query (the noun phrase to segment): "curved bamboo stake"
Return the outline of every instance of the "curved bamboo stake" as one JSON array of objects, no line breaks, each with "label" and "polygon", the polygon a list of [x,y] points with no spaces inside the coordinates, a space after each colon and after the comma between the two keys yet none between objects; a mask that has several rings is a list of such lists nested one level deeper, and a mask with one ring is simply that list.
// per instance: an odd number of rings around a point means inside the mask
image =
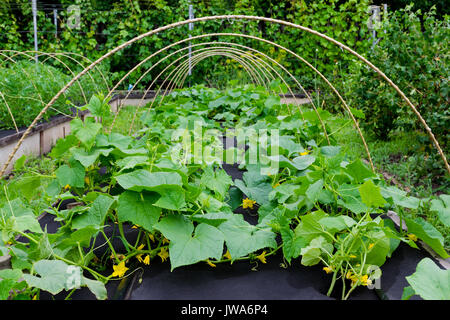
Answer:
[{"label": "curved bamboo stake", "polygon": [[2,92],[0,90],[0,95],[4,101],[6,105],[7,109],[12,120],[17,133],[19,132],[19,130],[15,121],[15,119],[7,102],[7,101],[4,96]]},{"label": "curved bamboo stake", "polygon": [[[46,53],[42,51],[27,50],[27,51],[8,50],[4,49],[5,50],[0,50],[0,52],[11,52],[15,53],[10,57],[13,58],[21,53],[28,53],[35,54],[33,53],[44,54],[48,54],[53,56],[57,55],[59,56],[60,55],[69,59],[75,62],[79,65],[84,69],[85,65],[81,64],[79,61],[72,57],[70,56],[72,55],[80,58],[87,61],[90,65],[94,62],[93,61],[83,55],[71,52],[60,52]],[[109,87],[108,83],[103,73],[97,65],[93,68],[95,68],[102,78],[105,85],[108,91],[110,90]],[[0,68],[2,66],[4,61],[3,60],[0,64]]]},{"label": "curved bamboo stake", "polygon": [[[130,127],[129,131],[131,132],[135,119],[139,109],[141,106],[144,99],[144,98],[157,80],[170,66],[177,62],[181,59],[185,58],[190,54],[188,53],[187,53],[174,61],[163,70],[158,75],[149,86],[141,99],[139,104],[136,108],[133,117]],[[155,95],[158,95],[161,89],[165,83],[168,78],[170,78],[171,74],[176,71],[178,69],[174,69],[166,78],[161,86],[158,90]],[[191,53],[195,54],[196,52],[203,51],[208,50],[206,49],[217,48],[215,47],[211,47],[207,48],[199,49]],[[170,89],[170,81],[169,84],[166,89],[163,95],[163,99],[167,92],[169,87]],[[149,108],[151,109],[153,105],[154,101],[153,99]],[[157,62],[158,63],[167,58],[169,56],[167,56]],[[184,50],[189,48],[184,48],[179,50],[178,51]],[[215,44],[215,42],[213,42],[210,44]],[[151,68],[150,69],[145,72],[149,72]],[[163,103],[161,99],[160,104]],[[227,46],[226,49],[230,49]],[[242,52],[244,51],[240,50],[238,51]],[[152,66],[152,67],[156,66],[156,64]],[[290,89],[288,85],[286,84],[288,87]],[[200,45],[202,44],[197,44]],[[290,113],[290,108],[289,111]]]},{"label": "curved bamboo stake", "polygon": [[239,15],[223,15],[219,16],[214,16],[204,17],[186,20],[160,27],[140,35],[116,47],[98,59],[82,71],[64,86],[41,111],[36,117],[24,133],[10,154],[0,173],[1,177],[23,141],[28,135],[39,120],[48,109],[50,105],[54,103],[65,90],[69,87],[77,80],[98,64],[110,56],[128,46],[148,36],[176,27],[190,23],[194,23],[213,20],[234,19],[238,19],[271,22],[299,29],[320,37],[338,46],[352,54],[369,66],[384,79],[395,89],[414,112],[422,124],[425,128],[443,160],[447,170],[450,174],[450,168],[447,159],[434,135],[424,119],[404,93],[380,70],[369,61],[347,46],[336,40],[323,34],[309,28],[299,25],[281,20],[263,17]]},{"label": "curved bamboo stake", "polygon": [[[184,48],[182,48],[166,56],[159,60],[143,73],[137,81],[132,87],[130,91],[126,95],[125,99],[127,99],[129,95],[130,95],[134,88],[142,79],[144,77],[155,67],[162,62],[177,53],[188,49],[188,47]],[[154,84],[161,74],[163,73],[170,67],[175,63],[184,57],[188,56],[189,53],[188,53],[180,57],[166,67],[164,69],[152,82],[146,91],[141,99],[140,104],[141,104],[144,98],[147,94],[150,89]],[[117,117],[123,105],[122,102],[119,106],[109,130],[109,132],[111,131],[115,123]],[[134,67],[133,69],[136,69],[141,63]],[[208,49],[200,49],[196,51],[206,50]],[[125,76],[122,78],[120,82],[124,80]],[[148,59],[144,59],[143,61],[147,60]]]}]

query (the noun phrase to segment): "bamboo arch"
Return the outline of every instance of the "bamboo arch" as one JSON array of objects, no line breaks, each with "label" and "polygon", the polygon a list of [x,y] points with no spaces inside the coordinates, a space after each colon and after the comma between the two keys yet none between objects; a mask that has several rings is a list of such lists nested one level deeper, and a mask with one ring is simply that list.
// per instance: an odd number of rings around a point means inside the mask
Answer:
[{"label": "bamboo arch", "polygon": [[262,21],[286,26],[298,29],[309,33],[330,42],[353,55],[366,64],[384,79],[391,87],[395,89],[400,96],[413,111],[427,132],[431,140],[435,146],[443,161],[448,172],[450,173],[450,167],[446,157],[432,131],[417,109],[399,87],[378,68],[368,60],[346,45],[326,35],[306,27],[286,21],[270,18],[254,16],[238,15],[222,15],[220,16],[209,16],[186,20],[170,24],[150,31],[140,35],[116,47],[92,63],[66,84],[51,100],[41,111],[26,130],[10,154],[6,162],[1,169],[0,176],[2,176],[24,139],[28,136],[32,129],[52,104],[58,99],[60,95],[76,81],[93,68],[107,58],[126,47],[144,38],[157,33],[187,24],[214,20],[235,19],[253,21]]}]

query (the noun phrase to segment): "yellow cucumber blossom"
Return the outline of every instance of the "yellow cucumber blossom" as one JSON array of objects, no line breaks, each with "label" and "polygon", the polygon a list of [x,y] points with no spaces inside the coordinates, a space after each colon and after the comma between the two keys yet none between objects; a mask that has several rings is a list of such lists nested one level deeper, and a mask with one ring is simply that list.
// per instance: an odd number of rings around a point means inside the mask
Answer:
[{"label": "yellow cucumber blossom", "polygon": [[67,184],[64,188],[64,190],[67,190],[71,188],[69,184]]},{"label": "yellow cucumber blossom", "polygon": [[353,255],[349,255],[349,258],[353,259],[357,258],[357,256],[352,254]]},{"label": "yellow cucumber blossom", "polygon": [[407,235],[409,239],[415,242],[419,239],[417,237],[416,235],[411,233],[412,234],[409,234]]},{"label": "yellow cucumber blossom", "polygon": [[209,260],[206,260],[206,262],[209,266],[214,267],[216,267],[216,265]]},{"label": "yellow cucumber blossom", "polygon": [[[136,256],[137,260],[141,263],[145,262],[144,261],[142,258],[143,254],[137,254]],[[143,244],[142,244],[138,247],[137,248],[138,252],[139,251],[143,249],[145,245]]]},{"label": "yellow cucumber blossom", "polygon": [[372,282],[368,277],[368,275],[363,275],[360,279],[361,283],[363,286],[367,286],[372,284]]},{"label": "yellow cucumber blossom", "polygon": [[117,265],[113,265],[114,272],[113,272],[112,276],[121,277],[124,275],[129,268],[128,269],[125,265],[125,261],[123,260]]},{"label": "yellow cucumber blossom", "polygon": [[224,257],[231,260],[231,256],[229,252],[229,250],[227,250],[225,254],[222,256]]},{"label": "yellow cucumber blossom", "polygon": [[323,267],[323,270],[328,274],[333,272],[333,268],[331,267]]},{"label": "yellow cucumber blossom", "polygon": [[368,250],[370,250],[374,247],[374,243],[370,243],[368,247]]},{"label": "yellow cucumber blossom", "polygon": [[164,237],[162,241],[162,244],[169,244],[170,241]]},{"label": "yellow cucumber blossom", "polygon": [[300,153],[300,156],[304,156],[309,154],[309,151],[307,150],[305,151]]},{"label": "yellow cucumber blossom", "polygon": [[147,255],[146,256],[143,261],[143,262],[145,265],[149,265],[150,263],[150,257],[151,256]]},{"label": "yellow cucumber blossom", "polygon": [[90,180],[88,176],[85,176],[84,180],[87,185],[89,184]]},{"label": "yellow cucumber blossom", "polygon": [[169,256],[169,254],[166,248],[164,246],[162,249],[161,247],[161,251],[158,254],[162,260],[162,262],[165,262]]},{"label": "yellow cucumber blossom", "polygon": [[256,204],[256,201],[249,199],[250,198],[245,198],[242,203],[242,205],[243,209],[244,209],[248,208],[253,209],[253,205]]},{"label": "yellow cucumber blossom", "polygon": [[348,271],[346,274],[345,278],[347,279],[351,279],[353,276],[351,272],[352,271]]},{"label": "yellow cucumber blossom", "polygon": [[279,182],[277,183],[272,187],[275,188],[277,187],[280,186],[280,183]]},{"label": "yellow cucumber blossom", "polygon": [[133,224],[132,229],[136,229],[140,228],[140,225],[134,225]]},{"label": "yellow cucumber blossom", "polygon": [[266,263],[266,259],[265,254],[266,256],[266,251],[263,251],[261,254],[256,257],[258,259],[263,263],[265,264]]},{"label": "yellow cucumber blossom", "polygon": [[155,239],[153,234],[148,234],[149,239],[153,242],[155,242]]}]

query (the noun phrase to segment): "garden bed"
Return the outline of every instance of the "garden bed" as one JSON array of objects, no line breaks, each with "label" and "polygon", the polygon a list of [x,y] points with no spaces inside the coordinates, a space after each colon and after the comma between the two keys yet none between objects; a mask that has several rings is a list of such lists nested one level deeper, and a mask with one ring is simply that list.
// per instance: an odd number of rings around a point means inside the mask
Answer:
[{"label": "garden bed", "polygon": [[[448,294],[438,290],[431,295],[409,278],[419,279],[419,283],[428,283],[427,272],[442,276],[445,271],[422,250],[417,250],[421,240],[443,258],[449,257],[443,246],[442,236],[428,222],[408,216],[408,210],[421,210],[422,201],[388,184],[359,159],[349,161],[331,136],[327,138],[315,111],[304,108],[300,110],[281,104],[280,97],[272,96],[262,89],[248,86],[222,92],[206,88],[174,92],[161,107],[143,111],[140,118],[141,126],[130,135],[107,131],[91,117],[72,120],[72,133],[57,143],[50,154],[56,165],[55,174],[26,177],[47,183],[42,196],[45,201],[58,204],[50,208],[27,198],[33,185],[22,184],[24,197],[8,198],[0,208],[3,218],[0,223],[6,248],[0,244],[0,250],[11,254],[11,270],[1,270],[0,276],[6,275],[6,287],[14,291],[13,297],[46,298],[45,290],[59,298],[75,297],[89,291],[97,298],[166,299],[165,292],[180,292],[171,295],[173,299],[213,298],[224,299],[233,295],[243,298],[287,299],[283,292],[289,293],[297,299],[397,299],[419,295],[426,298]],[[102,117],[111,107],[97,102],[87,106],[94,117]],[[398,212],[408,230],[397,227],[388,217],[389,210]],[[396,267],[416,276],[397,278]],[[31,208],[47,212],[38,222]],[[67,270],[78,273],[80,282],[76,285]],[[435,209],[445,205],[443,199],[434,199]],[[80,204],[64,208],[62,204],[68,200]],[[233,139],[231,145],[223,144],[224,137]],[[372,286],[380,285],[379,290],[367,290]],[[25,237],[28,241],[17,241],[17,236]],[[319,110],[324,119],[330,115]],[[238,130],[246,131],[243,139]]]}]

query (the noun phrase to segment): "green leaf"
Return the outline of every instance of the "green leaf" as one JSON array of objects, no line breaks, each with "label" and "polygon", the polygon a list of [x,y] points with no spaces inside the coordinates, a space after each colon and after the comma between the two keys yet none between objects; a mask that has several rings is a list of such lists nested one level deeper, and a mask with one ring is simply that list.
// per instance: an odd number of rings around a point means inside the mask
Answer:
[{"label": "green leaf", "polygon": [[78,138],[87,149],[90,149],[93,145],[95,141],[97,135],[103,126],[99,123],[94,122],[94,119],[90,117],[87,117],[84,122],[80,119],[77,118],[72,120],[70,124],[71,128],[71,132]]},{"label": "green leaf", "polygon": [[367,180],[358,189],[361,196],[362,202],[370,208],[375,208],[384,206],[386,202],[384,198],[382,196],[380,191],[380,187],[376,186],[373,182],[372,180]]},{"label": "green leaf", "polygon": [[338,187],[338,192],[341,198],[336,202],[346,208],[352,212],[357,214],[365,212],[369,209],[362,201],[360,193],[358,190],[358,186],[354,185],[347,184],[343,184]]},{"label": "green leaf", "polygon": [[14,166],[14,170],[16,171],[22,169],[26,161],[27,157],[26,155],[23,155],[15,161]]},{"label": "green leaf", "polygon": [[405,220],[409,233],[415,234],[418,238],[422,240],[427,244],[437,253],[444,259],[450,257],[445,250],[443,246],[444,242],[444,239],[441,233],[429,223],[421,218],[417,218],[414,220],[409,218],[405,218]]},{"label": "green leaf", "polygon": [[33,269],[40,277],[28,274],[24,274],[23,277],[29,286],[41,289],[42,290],[47,291],[54,295],[58,294],[63,290],[69,290],[73,288],[73,283],[70,278],[72,275],[78,275],[81,282],[81,267],[70,266],[64,262],[59,260],[41,260],[33,263]]},{"label": "green leaf", "polygon": [[409,295],[412,290],[419,296],[426,300],[450,300],[450,270],[441,270],[430,258],[423,258],[418,264],[414,273],[406,278],[412,289],[407,291]]},{"label": "green leaf", "polygon": [[162,186],[172,186],[176,189],[181,189],[182,183],[181,177],[178,173],[174,172],[152,172],[143,169],[139,169],[134,171],[116,176],[116,179],[120,186],[121,186],[125,189],[139,192],[143,190],[153,191],[157,191]]},{"label": "green leaf", "polygon": [[421,200],[415,197],[410,197],[406,196],[406,192],[396,187],[392,186],[387,186],[389,187],[380,187],[380,191],[383,197],[387,199],[392,199],[392,204],[403,207],[411,209],[416,209],[419,207]]},{"label": "green leaf", "polygon": [[292,231],[289,227],[281,228],[281,235],[283,243],[283,253],[286,260],[290,263],[291,259],[299,257],[302,249],[306,247],[308,243],[303,237]]},{"label": "green leaf", "polygon": [[439,199],[432,199],[431,204],[430,211],[437,212],[438,216],[440,220],[445,226],[450,227],[450,195],[445,195],[444,194],[440,195]]},{"label": "green leaf", "polygon": [[411,286],[408,286],[404,288],[402,295],[401,300],[409,300],[412,296],[416,294],[414,290]]},{"label": "green leaf", "polygon": [[325,227],[325,228],[333,233],[343,231],[341,230],[350,229],[353,225],[357,224],[355,220],[348,216],[342,215],[343,216],[329,217],[325,217],[319,220],[318,223]]},{"label": "green leaf", "polygon": [[346,166],[346,171],[354,178],[356,183],[362,183],[365,179],[373,177],[375,177],[375,175],[368,167],[363,164],[362,160],[358,158],[354,161]]},{"label": "green leaf", "polygon": [[224,234],[226,245],[233,260],[239,258],[263,248],[275,248],[276,246],[275,235],[269,227],[257,227],[251,225],[244,220],[242,215],[236,214],[229,220],[221,224],[218,228]]},{"label": "green leaf", "polygon": [[261,175],[258,167],[251,167],[248,171],[243,174],[243,180],[235,180],[235,185],[249,198],[256,201],[259,205],[263,205],[269,202],[268,198],[268,194],[273,190],[269,177]]},{"label": "green leaf", "polygon": [[310,155],[306,155],[302,156],[299,156],[291,160],[294,167],[298,170],[304,170],[314,163],[316,159],[314,156]]},{"label": "green leaf", "polygon": [[166,238],[170,240],[169,248],[169,252],[172,270],[180,266],[193,264],[206,259],[211,258],[218,260],[222,257],[224,239],[222,233],[216,228],[210,225],[202,223],[197,226],[193,236],[194,226],[191,221],[180,215],[172,215],[162,219],[159,223],[155,225],[155,229],[159,230]]},{"label": "green leaf", "polygon": [[89,210],[81,215],[73,218],[72,223],[72,228],[79,229],[90,226],[97,227],[101,227],[103,224],[107,213],[115,200],[109,196],[103,194],[98,196],[92,204]]},{"label": "green leaf", "polygon": [[11,291],[15,286],[17,282],[13,280],[9,279],[3,279],[5,280],[0,280],[0,301],[7,300],[9,296]]},{"label": "green leaf", "polygon": [[322,179],[319,179],[319,180],[309,186],[305,193],[309,200],[314,203],[318,200],[319,196],[324,184]]},{"label": "green leaf", "polygon": [[57,159],[62,157],[67,151],[78,143],[78,139],[73,135],[69,135],[62,139],[58,139],[55,145],[49,154],[53,159]]},{"label": "green leaf", "polygon": [[105,286],[102,282],[94,280],[89,279],[83,276],[82,279],[82,284],[87,286],[91,292],[95,295],[98,300],[103,300],[107,299],[107,291]]},{"label": "green leaf", "polygon": [[308,214],[301,217],[301,222],[296,228],[294,232],[304,238],[308,243],[315,238],[321,236],[327,239],[331,240],[331,237],[325,233],[323,228],[319,222],[322,219],[327,216],[328,216],[325,212],[321,211],[315,211],[309,214]]},{"label": "green leaf", "polygon": [[220,199],[223,200],[230,186],[233,182],[231,178],[225,171],[221,169],[214,171],[212,167],[207,167],[204,172],[201,178],[201,183],[211,190],[215,192],[216,194],[220,195]]},{"label": "green leaf", "polygon": [[117,213],[120,221],[130,221],[130,222],[141,226],[148,231],[152,231],[154,226],[158,221],[161,213],[161,209],[153,205],[159,196],[152,193],[144,192],[140,193],[132,191],[126,191],[119,196],[118,203]]},{"label": "green leaf", "polygon": [[23,274],[21,270],[17,269],[2,269],[4,270],[0,270],[0,279],[6,280],[4,279],[10,280],[17,281],[21,278]]},{"label": "green leaf", "polygon": [[69,165],[63,165],[56,170],[55,173],[59,183],[63,187],[67,185],[72,187],[81,188],[84,186],[85,169],[79,162],[75,162],[77,163],[72,167],[67,166]]},{"label": "green leaf", "polygon": [[319,236],[320,237],[315,238],[311,241],[309,245],[304,248],[302,248],[300,253],[302,256],[301,264],[307,266],[311,266],[316,264],[320,262],[320,258],[327,253],[331,255],[333,251],[333,245],[329,242],[323,237]]},{"label": "green leaf", "polygon": [[78,160],[82,165],[86,168],[90,166],[97,160],[100,155],[106,156],[113,150],[112,148],[108,149],[97,149],[87,152],[81,148],[77,148],[72,152],[74,159]]}]

